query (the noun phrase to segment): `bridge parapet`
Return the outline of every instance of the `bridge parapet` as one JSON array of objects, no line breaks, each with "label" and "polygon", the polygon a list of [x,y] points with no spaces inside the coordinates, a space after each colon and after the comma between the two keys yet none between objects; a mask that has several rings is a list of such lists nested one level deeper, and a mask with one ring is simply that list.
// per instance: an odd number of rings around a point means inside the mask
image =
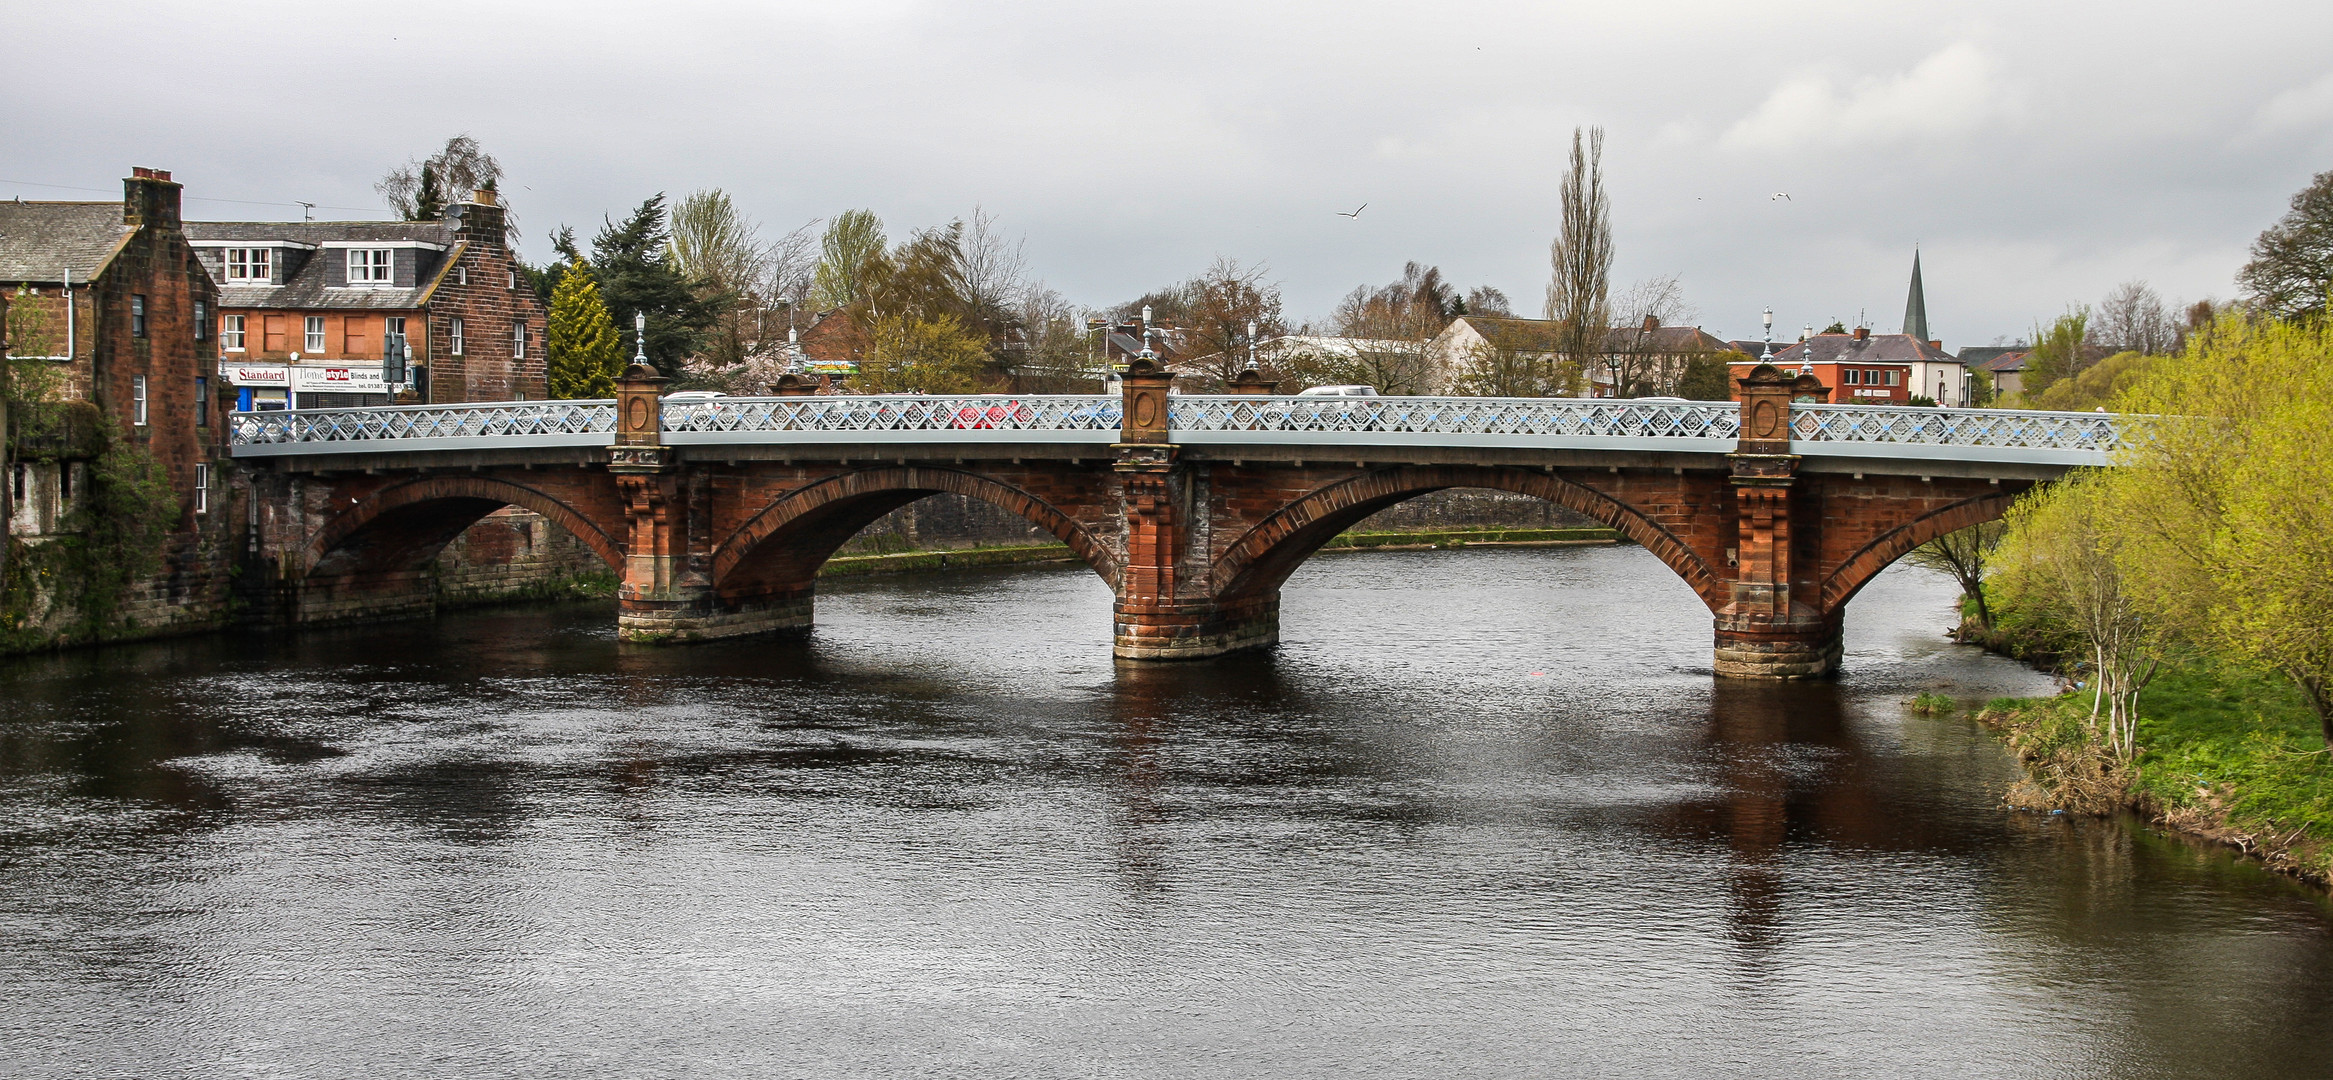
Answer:
[{"label": "bridge parapet", "polygon": [[[1740,408],[1731,402],[1660,402],[1639,400],[1393,396],[1371,398],[1183,395],[1168,399],[1167,441],[1189,446],[1377,446],[1734,453],[1741,433]],[[660,400],[662,442],[670,447],[841,443],[1054,443],[1105,446],[1122,441],[1123,402],[1114,395],[814,396]],[[237,413],[231,418],[230,443],[236,457],[560,447],[608,447],[618,440],[615,401],[483,402],[479,403]],[[2128,419],[2108,414],[1912,407],[1791,404],[1790,453],[1813,457],[2004,463],[2049,467],[2104,466],[2128,439]]]}]

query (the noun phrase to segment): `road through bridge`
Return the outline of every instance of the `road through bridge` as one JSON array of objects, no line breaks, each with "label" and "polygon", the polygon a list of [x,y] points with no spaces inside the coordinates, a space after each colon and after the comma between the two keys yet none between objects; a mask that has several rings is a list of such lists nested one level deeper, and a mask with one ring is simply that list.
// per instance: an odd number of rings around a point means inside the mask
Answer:
[{"label": "road through bridge", "polygon": [[852,536],[888,511],[940,492],[999,505],[1055,535],[1115,591],[1115,652],[1132,659],[1200,658],[1275,643],[1281,583],[1326,541],[1384,507],[1446,487],[1484,487],[1543,498],[1602,521],[1662,559],[1712,610],[1719,675],[1774,678],[1822,677],[1838,667],[1842,609],[1876,573],[1923,541],[2001,515],[2018,493],[2076,467],[2108,464],[2119,437],[2111,415],[1801,404],[1823,391],[1811,378],[1764,367],[1742,380],[1743,403],[1439,397],[1329,398],[1170,395],[1171,375],[1141,360],[1115,395],[785,397],[666,401],[654,369],[635,365],[612,401],[521,402],[235,414],[230,452],[253,473],[256,545],[284,620],[308,623],[428,613],[428,566],[442,547],[487,512],[517,504],[555,520],[620,572],[619,632],[632,641],[686,641],[809,627],[817,569]]}]

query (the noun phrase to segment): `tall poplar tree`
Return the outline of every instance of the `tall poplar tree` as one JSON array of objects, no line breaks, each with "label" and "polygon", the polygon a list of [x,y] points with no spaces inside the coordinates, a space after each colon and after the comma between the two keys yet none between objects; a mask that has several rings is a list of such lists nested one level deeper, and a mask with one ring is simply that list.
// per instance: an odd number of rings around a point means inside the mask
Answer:
[{"label": "tall poplar tree", "polygon": [[1561,183],[1559,195],[1561,214],[1560,232],[1550,247],[1551,275],[1545,306],[1546,317],[1559,323],[1559,353],[1568,364],[1581,369],[1602,354],[1609,325],[1610,272],[1614,254],[1609,197],[1602,183],[1601,162],[1604,130],[1599,126],[1584,133],[1575,127],[1568,168]]},{"label": "tall poplar tree", "polygon": [[589,265],[577,258],[570,263],[555,290],[549,312],[547,351],[547,377],[550,396],[557,399],[594,399],[614,397],[615,379],[624,366],[623,345]]}]

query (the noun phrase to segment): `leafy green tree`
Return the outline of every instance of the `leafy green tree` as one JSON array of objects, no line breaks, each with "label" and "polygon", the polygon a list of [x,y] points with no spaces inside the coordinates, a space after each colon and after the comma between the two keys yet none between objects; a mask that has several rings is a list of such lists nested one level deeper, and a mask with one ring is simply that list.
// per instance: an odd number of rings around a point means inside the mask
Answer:
[{"label": "leafy green tree", "polygon": [[432,221],[443,217],[446,204],[445,196],[439,184],[435,167],[425,164],[420,171],[419,183],[414,198],[413,221]]},{"label": "leafy green tree", "polygon": [[2310,316],[2320,318],[2325,314],[2329,290],[2333,290],[2333,170],[2317,174],[2309,185],[2293,196],[2288,213],[2254,240],[2250,260],[2240,271],[2237,279],[2248,299],[2260,313],[2278,317]]},{"label": "leafy green tree", "polygon": [[2106,476],[2114,522],[2125,543],[2122,565],[2145,609],[2187,640],[2219,655],[2282,671],[2299,685],[2333,744],[2333,455],[2324,451],[2324,432],[2333,429],[2333,329],[2322,320],[2223,319],[2194,337],[2178,362],[2154,366],[2118,403],[2124,412],[2149,417],[2142,437],[2133,441]]},{"label": "leafy green tree", "polygon": [[830,221],[820,241],[821,257],[813,273],[810,302],[817,311],[855,307],[868,300],[873,281],[887,276],[888,246],[882,222],[871,210],[847,210]]},{"label": "leafy green tree", "polygon": [[681,374],[697,352],[703,336],[719,314],[719,304],[701,298],[672,260],[666,226],[665,196],[660,193],[644,201],[621,225],[608,220],[593,242],[591,264],[608,311],[619,326],[629,327],[638,312],[647,316],[646,346],[650,361],[668,374]]},{"label": "leafy green tree", "polygon": [[1725,401],[1731,399],[1733,390],[1731,372],[1724,355],[1715,353],[1698,353],[1688,356],[1676,388],[1676,396],[1698,401]]},{"label": "leafy green tree", "polygon": [[622,371],[625,361],[621,337],[601,296],[591,268],[578,257],[572,260],[562,277],[550,305],[547,340],[547,375],[549,395],[557,399],[601,399],[615,396],[615,379]]},{"label": "leafy green tree", "polygon": [[2059,380],[2037,395],[2028,395],[2028,406],[2037,409],[2059,411],[2088,411],[2107,407],[2159,365],[2173,361],[2166,357],[2145,355],[2135,352],[2122,352],[2105,358],[2085,368],[2073,377]]},{"label": "leafy green tree", "polygon": [[1908,553],[1905,558],[1910,564],[1951,577],[1961,587],[1964,600],[1974,603],[1981,626],[1989,630],[1993,625],[1993,615],[1983,588],[1994,554],[2006,532],[2006,525],[1997,521],[1971,526],[1932,540]]},{"label": "leafy green tree", "polygon": [[2004,595],[2050,628],[2078,640],[2088,652],[2093,731],[2103,718],[2107,745],[2125,762],[2136,754],[2136,697],[2158,668],[2167,636],[2159,611],[2144,603],[2125,570],[2133,553],[2110,502],[2108,470],[2073,474],[2053,485],[2030,492],[2012,509],[2001,551],[1999,580]]},{"label": "leafy green tree", "polygon": [[2083,347],[2087,341],[2090,310],[2087,306],[2076,306],[2046,327],[2037,326],[2021,393],[2027,402],[2033,401],[2059,381],[2079,374],[2084,365]]},{"label": "leafy green tree", "polygon": [[895,314],[879,316],[868,326],[869,350],[852,382],[857,391],[871,393],[917,392],[935,394],[969,393],[979,390],[988,370],[987,342],[952,315],[942,314],[935,317]]}]

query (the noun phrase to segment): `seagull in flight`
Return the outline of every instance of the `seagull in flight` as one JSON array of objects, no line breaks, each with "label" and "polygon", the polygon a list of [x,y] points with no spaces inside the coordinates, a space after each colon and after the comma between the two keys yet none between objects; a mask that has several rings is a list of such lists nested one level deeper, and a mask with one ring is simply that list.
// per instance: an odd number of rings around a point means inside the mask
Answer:
[{"label": "seagull in flight", "polygon": [[1356,219],[1368,204],[1364,203],[1354,211],[1350,212],[1336,212],[1337,216],[1341,216]]},{"label": "seagull in flight", "polygon": [[1788,193],[1781,193],[1777,192],[1771,197],[1770,201],[1775,200],[1794,201]]}]

